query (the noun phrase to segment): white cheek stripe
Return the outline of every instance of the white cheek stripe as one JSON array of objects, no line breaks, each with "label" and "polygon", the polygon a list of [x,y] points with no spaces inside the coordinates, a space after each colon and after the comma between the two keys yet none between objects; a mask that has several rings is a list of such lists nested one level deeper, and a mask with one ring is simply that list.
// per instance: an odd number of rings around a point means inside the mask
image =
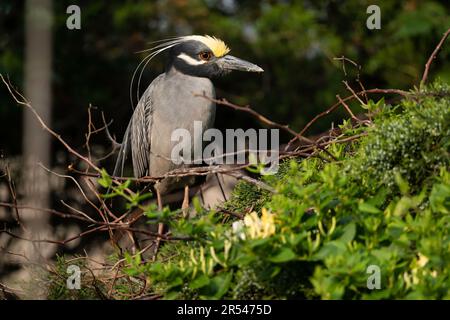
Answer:
[{"label": "white cheek stripe", "polygon": [[207,62],[205,61],[200,61],[196,60],[190,56],[184,53],[182,53],[178,55],[177,58],[179,58],[183,60],[190,65],[201,65]]}]

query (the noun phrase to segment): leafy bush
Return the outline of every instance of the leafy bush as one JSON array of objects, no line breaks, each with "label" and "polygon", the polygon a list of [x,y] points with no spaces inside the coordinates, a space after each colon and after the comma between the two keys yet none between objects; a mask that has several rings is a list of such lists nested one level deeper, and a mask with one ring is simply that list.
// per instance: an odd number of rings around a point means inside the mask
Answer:
[{"label": "leafy bush", "polygon": [[[180,241],[165,242],[161,248],[156,262],[145,261],[138,255],[125,254],[127,267],[124,271],[130,275],[149,280],[149,294],[166,298],[205,299],[368,299],[391,298],[421,299],[426,298],[449,299],[450,223],[450,174],[449,170],[450,102],[450,86],[437,84],[415,93],[395,106],[385,104],[384,99],[362,106],[370,111],[372,122],[370,126],[353,127],[347,120],[341,126],[343,138],[359,138],[329,145],[326,149],[337,159],[333,161],[322,152],[315,157],[285,161],[276,175],[265,177],[265,181],[276,190],[274,194],[244,182],[237,185],[232,198],[223,206],[228,210],[245,214],[244,220],[231,216],[223,220],[223,212],[207,211],[201,208],[197,199],[193,201],[198,214],[192,219],[181,218],[181,213],[167,208],[159,213],[154,205],[143,207],[139,203],[150,195],[137,193],[130,197],[123,193],[129,182],[113,188],[106,172],[98,182],[106,188],[112,188],[107,197],[121,196],[128,201],[127,208],[141,206],[150,223],[166,222]],[[104,298],[107,294],[102,282],[84,286],[88,288],[74,296],[68,291],[58,274],[64,274],[67,263],[61,257],[57,265],[55,275],[50,277],[50,298]],[[113,286],[124,298],[142,289],[133,287],[132,281],[118,280]],[[375,285],[373,270],[380,271],[380,287],[374,289],[371,284]]]},{"label": "leafy bush", "polygon": [[[69,263],[64,256],[57,256],[55,265],[53,270],[49,270],[48,274],[43,278],[45,283],[41,283],[44,289],[48,283],[47,294],[47,298],[51,300],[95,300],[103,298],[101,292],[106,291],[103,284],[94,277],[90,277],[92,273],[89,272],[85,263],[85,260],[81,259],[72,259]],[[80,273],[80,280],[83,280],[83,283],[80,283],[80,290],[74,290],[67,288],[67,280],[69,275],[67,271],[69,266],[76,266],[81,270],[86,270],[82,277]]]},{"label": "leafy bush", "polygon": [[[366,136],[347,144],[333,144],[328,149],[338,160],[328,163],[320,157],[284,162],[281,176],[267,180],[278,192],[271,196],[264,192],[250,192],[257,187],[245,185],[237,189],[229,207],[239,209],[261,207],[262,209],[245,216],[243,221],[232,221],[227,224],[218,223],[218,213],[210,212],[190,220],[167,221],[175,233],[191,235],[196,241],[176,243],[177,255],[165,255],[174,244],[166,244],[158,263],[132,264],[127,271],[131,274],[147,273],[156,291],[168,298],[237,298],[241,299],[294,298],[351,299],[404,298],[450,298],[449,288],[450,280],[448,266],[450,259],[450,184],[449,159],[450,113],[449,90],[448,86],[436,85],[431,90],[413,94],[414,98],[405,100],[396,106],[385,105],[383,101],[367,105],[376,114],[371,128],[343,130],[348,136],[366,131]],[[371,264],[379,267],[381,274],[380,289],[368,289]]]},{"label": "leafy bush", "polygon": [[[138,255],[125,254],[126,273],[149,281],[148,293],[153,296],[162,295],[165,299],[368,299],[391,298],[421,299],[426,298],[449,299],[450,223],[450,184],[449,159],[450,113],[450,86],[436,84],[428,89],[411,93],[411,97],[394,106],[385,104],[383,99],[375,103],[371,101],[363,107],[369,110],[373,119],[371,126],[352,127],[347,120],[342,125],[343,138],[363,137],[329,145],[326,149],[337,159],[332,161],[322,152],[315,157],[285,161],[276,175],[266,177],[265,181],[277,191],[273,194],[243,182],[239,184],[225,208],[246,215],[242,221],[233,216],[223,219],[223,212],[205,211],[197,199],[193,201],[198,214],[192,219],[183,219],[179,210],[173,212],[167,207],[160,213],[154,205],[143,207],[140,203],[150,195],[136,193],[129,196],[123,192],[130,182],[114,187],[105,171],[99,181],[105,188],[112,188],[107,197],[121,196],[128,201],[127,208],[141,206],[150,223],[166,222],[180,241],[165,242],[161,248],[156,262],[145,261]],[[64,275],[68,263],[60,257],[54,273],[50,273],[50,299],[104,298],[109,295],[102,281],[93,277],[83,285],[84,290],[74,293],[67,290]],[[143,290],[132,281],[120,278],[112,285],[120,300]],[[373,270],[380,272],[379,289],[373,275]]]}]

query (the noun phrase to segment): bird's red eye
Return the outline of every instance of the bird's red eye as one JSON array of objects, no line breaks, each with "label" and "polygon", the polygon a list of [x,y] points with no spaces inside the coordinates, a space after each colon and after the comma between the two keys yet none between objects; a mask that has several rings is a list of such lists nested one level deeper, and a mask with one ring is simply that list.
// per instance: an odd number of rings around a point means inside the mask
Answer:
[{"label": "bird's red eye", "polygon": [[199,53],[199,58],[204,61],[209,61],[212,57],[212,56],[211,52],[206,51]]}]

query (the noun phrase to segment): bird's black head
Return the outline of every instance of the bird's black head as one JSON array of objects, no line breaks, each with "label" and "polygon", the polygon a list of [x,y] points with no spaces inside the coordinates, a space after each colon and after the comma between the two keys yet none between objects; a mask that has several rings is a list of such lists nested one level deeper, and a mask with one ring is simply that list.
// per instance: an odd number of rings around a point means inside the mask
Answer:
[{"label": "bird's black head", "polygon": [[256,65],[228,54],[230,50],[223,41],[213,37],[205,36],[188,36],[182,38],[185,40],[171,47],[169,55],[169,68],[173,68],[182,73],[194,76],[210,78],[228,73],[233,70],[237,70],[249,72],[263,72],[263,69]]}]

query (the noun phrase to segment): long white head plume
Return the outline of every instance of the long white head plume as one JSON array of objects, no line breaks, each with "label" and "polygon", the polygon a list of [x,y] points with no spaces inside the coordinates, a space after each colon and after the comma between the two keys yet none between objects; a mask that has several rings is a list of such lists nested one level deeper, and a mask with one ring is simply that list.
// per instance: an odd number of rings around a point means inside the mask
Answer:
[{"label": "long white head plume", "polygon": [[150,61],[155,57],[161,53],[183,42],[183,37],[177,37],[179,38],[174,38],[157,41],[159,44],[151,48],[139,52],[137,53],[148,52],[148,54],[138,65],[133,73],[130,85],[130,99],[133,110],[135,106],[133,100],[133,85],[136,75],[140,68],[141,68],[139,75],[136,92],[137,103],[139,101],[140,95],[139,90],[140,86],[140,82],[142,77],[143,72]]},{"label": "long white head plume", "polygon": [[226,44],[221,40],[215,37],[210,36],[206,35],[205,36],[197,35],[188,35],[190,36],[185,36],[166,39],[153,42],[155,46],[139,52],[148,52],[148,54],[139,64],[135,70],[132,76],[130,87],[130,101],[134,110],[133,93],[133,86],[134,80],[139,69],[142,65],[137,84],[137,101],[139,101],[140,96],[139,92],[140,84],[143,72],[150,61],[155,57],[161,53],[181,43],[188,41],[198,41],[202,43],[208,47],[213,53],[217,57],[221,57],[227,54],[230,50]]},{"label": "long white head plume", "polygon": [[187,41],[198,41],[202,43],[208,47],[213,52],[216,57],[221,57],[225,55],[230,51],[229,47],[225,43],[225,42],[218,38],[212,36],[206,35],[203,36],[199,35],[188,35],[190,36],[185,36],[156,41],[152,43],[157,43],[159,44],[149,49],[144,50],[139,52],[146,52],[153,51],[164,48],[169,48],[174,45]]}]

